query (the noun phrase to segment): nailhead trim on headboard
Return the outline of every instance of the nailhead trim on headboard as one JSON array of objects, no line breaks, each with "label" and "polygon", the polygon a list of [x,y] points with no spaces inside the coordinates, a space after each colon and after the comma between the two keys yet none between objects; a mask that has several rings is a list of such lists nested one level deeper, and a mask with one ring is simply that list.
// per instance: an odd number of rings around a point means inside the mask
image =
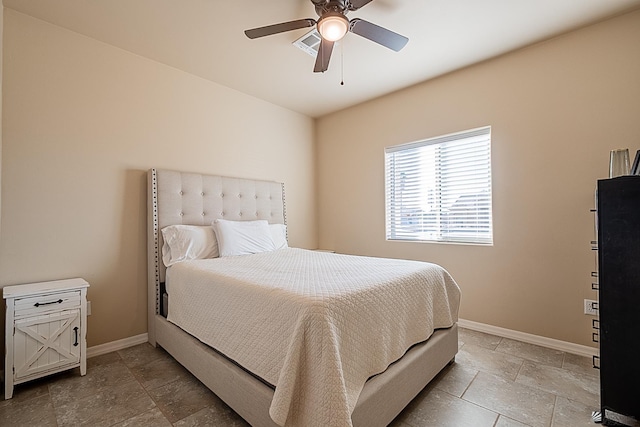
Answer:
[{"label": "nailhead trim on headboard", "polygon": [[[282,197],[283,215],[283,219],[285,226],[287,223],[286,209],[286,205],[285,190],[284,183],[282,183]],[[288,242],[288,227],[286,230],[286,238]]]},{"label": "nailhead trim on headboard", "polygon": [[155,254],[154,259],[155,268],[156,298],[156,314],[160,314],[160,289],[159,254],[159,240],[158,235],[159,231],[158,222],[157,178],[156,169],[151,169],[152,179],[153,219],[153,234]]}]

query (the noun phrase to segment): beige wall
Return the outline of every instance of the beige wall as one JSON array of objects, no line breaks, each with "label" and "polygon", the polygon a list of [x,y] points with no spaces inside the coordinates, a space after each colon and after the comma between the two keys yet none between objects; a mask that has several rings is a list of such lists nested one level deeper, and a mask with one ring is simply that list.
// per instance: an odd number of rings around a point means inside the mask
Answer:
[{"label": "beige wall", "polygon": [[78,276],[90,281],[89,298],[93,305],[88,327],[88,344],[92,346],[146,332],[146,171],[153,167],[281,181],[286,185],[290,245],[313,248],[317,247],[313,121],[309,118],[180,71],[7,9],[5,13],[4,136],[2,163],[2,238],[0,242],[0,285]]},{"label": "beige wall", "polygon": [[[590,289],[590,272],[594,267],[594,254],[589,250],[594,228],[592,214],[595,180],[608,176],[609,149],[628,147],[634,155],[640,144],[640,10],[516,52],[319,119],[317,123],[318,206],[320,247],[340,252],[433,261],[449,269],[463,290],[460,318],[590,346],[590,317],[583,315],[583,299],[597,297]],[[385,241],[384,188],[384,147],[487,125],[492,125],[492,163],[493,173],[494,243],[493,247],[391,242]]]}]

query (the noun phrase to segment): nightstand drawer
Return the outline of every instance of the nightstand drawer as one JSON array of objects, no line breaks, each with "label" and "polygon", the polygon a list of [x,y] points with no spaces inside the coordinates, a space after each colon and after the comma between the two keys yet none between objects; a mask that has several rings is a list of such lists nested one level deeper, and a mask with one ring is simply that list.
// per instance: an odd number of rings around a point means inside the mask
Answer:
[{"label": "nightstand drawer", "polygon": [[19,317],[43,314],[53,311],[58,311],[72,308],[79,307],[81,303],[81,294],[79,290],[76,291],[62,292],[20,298],[16,298],[15,303],[15,317]]}]

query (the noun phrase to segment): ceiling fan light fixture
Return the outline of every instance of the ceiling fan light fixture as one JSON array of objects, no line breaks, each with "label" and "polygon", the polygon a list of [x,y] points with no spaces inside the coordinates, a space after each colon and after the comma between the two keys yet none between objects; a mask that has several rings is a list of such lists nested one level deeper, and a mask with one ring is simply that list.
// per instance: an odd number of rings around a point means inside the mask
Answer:
[{"label": "ceiling fan light fixture", "polygon": [[325,40],[333,42],[341,40],[346,34],[349,28],[349,21],[344,14],[336,12],[330,12],[321,17],[317,24],[318,31]]}]

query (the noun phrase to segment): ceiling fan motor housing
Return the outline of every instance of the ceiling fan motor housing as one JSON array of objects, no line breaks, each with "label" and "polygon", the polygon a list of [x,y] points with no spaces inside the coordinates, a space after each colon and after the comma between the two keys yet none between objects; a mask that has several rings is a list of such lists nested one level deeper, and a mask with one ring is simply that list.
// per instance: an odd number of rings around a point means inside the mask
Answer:
[{"label": "ceiling fan motor housing", "polygon": [[315,7],[316,13],[321,17],[330,12],[338,13],[344,15],[349,11],[348,2],[344,0],[311,0]]}]

